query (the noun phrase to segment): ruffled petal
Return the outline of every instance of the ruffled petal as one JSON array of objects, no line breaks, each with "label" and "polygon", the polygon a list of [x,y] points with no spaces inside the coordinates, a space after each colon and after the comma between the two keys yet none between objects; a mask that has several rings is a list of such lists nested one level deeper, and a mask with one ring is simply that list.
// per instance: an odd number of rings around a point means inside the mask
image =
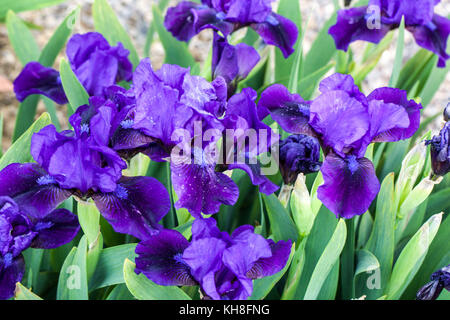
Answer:
[{"label": "ruffled petal", "polygon": [[393,142],[410,138],[418,130],[420,123],[420,110],[423,108],[413,100],[408,100],[406,91],[392,88],[379,88],[374,91],[368,96],[369,104],[369,111],[371,118],[371,136],[373,142]]},{"label": "ruffled petal", "polygon": [[18,100],[22,103],[29,95],[40,94],[45,96],[59,104],[66,104],[68,101],[62,86],[59,74],[59,72],[51,68],[44,67],[39,62],[29,62],[24,68],[14,82],[14,91]]},{"label": "ruffled petal", "polygon": [[228,6],[229,6],[227,12],[226,19],[233,22],[238,23],[242,25],[246,25],[250,23],[261,23],[265,21],[268,16],[272,13],[272,9],[271,5],[274,0],[250,0],[246,1],[238,0],[230,0]]},{"label": "ruffled petal", "polygon": [[221,32],[224,36],[228,36],[233,31],[233,24],[225,21],[223,15],[218,14],[218,12],[212,8],[189,1],[182,1],[177,6],[169,8],[166,15],[164,23],[167,30],[176,38],[181,41],[188,41],[202,30],[206,28],[212,28]]},{"label": "ruffled petal", "polygon": [[318,197],[327,208],[337,215],[337,217],[350,218],[356,215],[360,215],[366,212],[378,193],[380,188],[380,184],[376,175],[373,164],[367,158],[360,158],[358,159],[354,156],[348,156],[344,159],[334,154],[329,154],[326,158],[321,170],[324,178],[324,184],[318,188]]},{"label": "ruffled petal", "polygon": [[261,95],[261,97],[258,103],[258,115],[261,120],[270,113],[274,121],[276,121],[281,127],[284,130],[291,133],[302,133],[310,135],[314,135],[308,123],[310,119],[310,103],[303,100],[299,94],[290,94],[286,87],[280,84],[275,84],[266,89]]},{"label": "ruffled petal", "polygon": [[[179,199],[175,205],[176,209],[185,208],[195,217],[201,217],[201,213],[207,214],[213,214],[218,212],[221,204],[234,205],[238,199],[239,189],[232,179],[225,175],[219,172],[215,172],[215,164],[207,162],[202,159],[203,155],[197,155],[194,159],[194,163],[189,163],[180,159],[171,163],[172,182],[176,193]],[[195,153],[203,154],[202,149]]]},{"label": "ruffled petal", "polygon": [[168,212],[170,208],[170,200],[169,195],[165,187],[160,182],[153,178],[149,177],[122,177],[119,181],[116,190],[111,193],[98,193],[92,196],[96,205],[100,212],[108,221],[113,226],[114,230],[118,232],[132,235],[142,240],[146,239],[157,232],[162,227],[158,223]]},{"label": "ruffled petal", "polygon": [[323,94],[314,100],[310,107],[311,117],[309,123],[316,133],[320,134],[325,147],[332,148],[338,155],[343,156],[353,149],[355,154],[364,154],[366,148],[360,147],[364,142],[364,137],[368,134],[370,127],[370,118],[366,107],[356,99],[352,98],[344,91],[331,91]]},{"label": "ruffled petal", "polygon": [[270,13],[264,22],[253,24],[252,27],[262,38],[267,44],[276,46],[281,50],[285,58],[289,57],[294,51],[294,46],[297,40],[298,36],[298,31],[297,27],[294,22],[282,16],[275,13]]},{"label": "ruffled petal", "polygon": [[391,25],[381,24],[379,28],[368,29],[368,19],[375,19],[375,17],[371,17],[367,6],[365,7],[352,8],[338,11],[337,23],[329,29],[329,34],[334,38],[337,49],[346,51],[351,43],[358,40],[362,40],[374,43],[379,43],[391,29]]},{"label": "ruffled petal", "polygon": [[14,163],[4,168],[0,173],[0,196],[9,196],[28,214],[33,221],[41,218],[51,211],[71,195],[70,191],[61,189],[56,183],[54,179],[47,174],[38,164],[29,163],[23,164]]},{"label": "ruffled petal", "polygon": [[195,280],[200,283],[202,290],[210,297],[216,300],[220,300],[221,297],[216,286],[216,273],[223,268],[222,256],[227,244],[223,240],[214,238],[204,238],[191,243],[189,247],[185,249],[182,258],[191,269],[191,273]]},{"label": "ruffled petal", "polygon": [[260,165],[258,163],[254,164],[232,164],[228,166],[228,170],[240,169],[246,172],[251,180],[252,184],[259,187],[259,191],[267,195],[269,195],[273,193],[279,189],[279,186],[272,182],[272,181],[262,174],[262,170]]},{"label": "ruffled petal", "polygon": [[114,47],[111,47],[106,39],[99,33],[93,32],[82,34],[75,34],[68,42],[66,52],[72,68],[80,81],[90,95],[103,95],[104,89],[118,82],[131,80],[132,74],[132,65],[128,58],[129,51],[125,49],[121,43]]},{"label": "ruffled petal", "polygon": [[271,240],[267,240],[270,246],[271,253],[271,257],[264,257],[257,260],[246,274],[246,276],[252,279],[257,279],[272,275],[282,270],[285,266],[289,258],[292,246],[291,241],[279,241],[276,243]]},{"label": "ruffled petal", "polygon": [[185,239],[183,235],[174,230],[161,230],[159,233],[138,244],[135,251],[138,256],[135,258],[136,266],[135,270],[137,274],[142,273],[151,280],[157,284],[165,286],[185,286],[196,285],[197,283],[191,276],[189,267],[182,258],[184,250],[189,246],[189,242]]},{"label": "ruffled petal", "polygon": [[260,59],[258,52],[252,47],[243,43],[238,44],[235,46],[229,44],[226,39],[216,34],[215,33],[213,43],[213,51],[212,66],[213,78],[222,77],[230,84],[234,81],[240,81],[246,78],[252,69],[256,66]]},{"label": "ruffled petal", "polygon": [[363,104],[367,106],[367,99],[364,94],[360,91],[358,86],[356,85],[352,76],[347,74],[336,73],[322,80],[319,85],[319,89],[321,93],[326,93],[332,91],[344,91],[351,97],[356,99]]},{"label": "ruffled petal", "polygon": [[56,248],[70,242],[77,234],[80,228],[77,216],[65,209],[56,209],[35,222],[33,229],[37,234],[31,245],[33,248],[50,249]]}]

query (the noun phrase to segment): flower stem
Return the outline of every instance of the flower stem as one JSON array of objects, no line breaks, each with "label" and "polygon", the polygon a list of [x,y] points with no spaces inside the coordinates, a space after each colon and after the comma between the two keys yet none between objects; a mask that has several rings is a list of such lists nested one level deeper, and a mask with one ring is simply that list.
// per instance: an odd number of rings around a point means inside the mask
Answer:
[{"label": "flower stem", "polygon": [[341,298],[347,300],[355,298],[354,276],[355,264],[355,218],[345,220],[347,228],[347,236],[346,243],[343,250],[341,258]]}]

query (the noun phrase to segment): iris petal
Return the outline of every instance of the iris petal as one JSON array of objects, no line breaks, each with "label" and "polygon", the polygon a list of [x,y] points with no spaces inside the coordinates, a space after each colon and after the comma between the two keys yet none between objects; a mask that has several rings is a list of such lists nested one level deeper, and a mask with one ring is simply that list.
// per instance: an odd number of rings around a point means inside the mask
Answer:
[{"label": "iris petal", "polygon": [[161,230],[158,234],[151,237],[144,241],[140,242],[136,248],[136,273],[142,273],[154,282],[160,285],[170,286],[177,286],[194,285],[198,283],[190,275],[190,269],[184,261],[182,257],[184,250],[189,246],[189,242],[178,232],[174,230]]},{"label": "iris petal", "polygon": [[326,207],[336,214],[337,217],[350,218],[356,215],[360,215],[366,212],[378,193],[380,188],[380,184],[376,176],[373,164],[367,158],[360,158],[358,159],[354,156],[348,156],[344,159],[334,154],[329,154],[326,158],[321,170],[324,178],[324,184],[318,188],[318,197]]},{"label": "iris petal", "polygon": [[143,240],[156,233],[162,227],[157,223],[168,213],[170,206],[170,201],[168,192],[162,184],[154,178],[148,177],[122,177],[119,181],[116,191],[109,193],[99,193],[92,195],[97,207],[101,213],[113,227],[115,231],[122,233],[129,234]]}]

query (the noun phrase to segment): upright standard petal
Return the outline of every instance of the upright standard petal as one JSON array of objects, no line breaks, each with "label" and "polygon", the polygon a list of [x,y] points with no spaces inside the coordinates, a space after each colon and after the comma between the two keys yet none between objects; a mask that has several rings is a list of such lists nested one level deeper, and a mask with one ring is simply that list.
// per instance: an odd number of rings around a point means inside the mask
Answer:
[{"label": "upright standard petal", "polygon": [[56,70],[42,66],[39,62],[29,62],[14,81],[14,91],[18,100],[22,102],[29,96],[35,94],[40,94],[45,96],[59,104],[66,104],[68,101],[63,88],[62,85],[59,74]]},{"label": "upright standard petal", "polygon": [[129,51],[125,49],[120,42],[114,47],[110,46],[107,40],[100,33],[94,32],[90,32],[85,34],[75,34],[68,42],[66,51],[71,66],[78,78],[90,95],[103,95],[104,89],[121,81],[130,81],[132,76],[132,65],[128,58]]},{"label": "upright standard petal", "polygon": [[32,140],[31,153],[33,157],[54,179],[63,189],[77,189],[84,195],[89,190],[107,192],[112,192],[115,190],[117,181],[120,179],[122,170],[126,168],[126,163],[119,157],[117,153],[108,147],[98,144],[93,137],[89,136],[90,128],[84,125],[81,136],[77,136],[71,131],[65,131],[58,133],[53,125],[49,125],[37,133],[33,135]]},{"label": "upright standard petal", "polygon": [[144,240],[158,232],[161,227],[158,223],[168,212],[170,208],[170,200],[169,195],[166,189],[160,182],[153,178],[149,177],[122,177],[119,181],[116,190],[110,193],[96,193],[92,197],[96,205],[100,212],[108,221],[113,227],[115,231],[132,235],[139,239]]},{"label": "upright standard petal", "polygon": [[213,78],[222,77],[225,79],[229,87],[228,94],[230,96],[235,92],[238,82],[246,78],[252,69],[256,66],[260,59],[258,52],[252,47],[243,43],[237,44],[236,46],[230,45],[226,39],[214,33],[212,64],[212,70]]},{"label": "upright standard petal", "polygon": [[221,296],[218,290],[216,282],[216,274],[223,269],[222,255],[226,248],[226,244],[223,240],[215,238],[203,238],[191,243],[189,247],[185,249],[182,258],[190,268],[192,276],[198,281],[204,293],[211,298],[215,300],[220,300]]},{"label": "upright standard petal", "polygon": [[366,212],[378,193],[380,188],[380,184],[376,176],[373,164],[366,158],[357,158],[352,155],[342,158],[334,154],[329,154],[326,158],[321,170],[324,178],[324,184],[318,188],[318,197],[320,201],[338,217],[351,218],[356,215],[360,215]]},{"label": "upright standard petal", "polygon": [[189,246],[189,242],[177,230],[162,230],[157,234],[152,236],[138,244],[135,251],[137,255],[136,260],[136,267],[135,271],[137,274],[142,273],[148,278],[157,284],[165,286],[185,286],[196,285],[197,283],[190,274],[190,268],[183,259],[183,252]]},{"label": "upright standard petal", "polygon": [[[367,109],[367,107],[344,91],[329,91],[316,98],[312,104],[310,110],[311,114],[309,123],[316,133],[320,134],[320,138],[323,143],[322,147],[333,150],[343,158],[346,154],[353,150],[353,153],[360,155],[365,153],[365,148],[362,147],[364,139],[369,132],[370,126],[370,118]],[[323,151],[328,154],[328,149]]]},{"label": "upright standard petal", "polygon": [[265,21],[268,16],[272,13],[272,3],[274,0],[232,0],[227,2],[227,10],[226,19],[229,21],[241,24],[242,25],[246,25],[250,23],[260,23]]},{"label": "upright standard petal", "polygon": [[420,111],[423,107],[413,100],[408,100],[406,91],[398,89],[385,87],[374,90],[368,97],[369,105],[369,111],[371,119],[371,127],[370,131],[373,142],[393,142],[410,138],[419,129],[420,121]]}]

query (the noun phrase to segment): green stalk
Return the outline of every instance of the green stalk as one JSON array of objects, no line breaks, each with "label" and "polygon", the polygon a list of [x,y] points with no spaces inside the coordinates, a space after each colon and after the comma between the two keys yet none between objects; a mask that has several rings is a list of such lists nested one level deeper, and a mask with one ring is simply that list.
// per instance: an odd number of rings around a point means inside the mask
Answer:
[{"label": "green stalk", "polygon": [[347,235],[346,243],[343,250],[341,257],[341,295],[342,299],[347,300],[355,298],[355,289],[353,280],[355,269],[355,225],[354,218],[350,219],[346,219]]},{"label": "green stalk", "polygon": [[170,164],[168,161],[166,164],[167,188],[169,192],[170,202],[170,210],[168,214],[164,217],[163,221],[166,228],[171,229],[175,228],[177,226],[176,215],[174,208],[173,201],[171,178]]}]

